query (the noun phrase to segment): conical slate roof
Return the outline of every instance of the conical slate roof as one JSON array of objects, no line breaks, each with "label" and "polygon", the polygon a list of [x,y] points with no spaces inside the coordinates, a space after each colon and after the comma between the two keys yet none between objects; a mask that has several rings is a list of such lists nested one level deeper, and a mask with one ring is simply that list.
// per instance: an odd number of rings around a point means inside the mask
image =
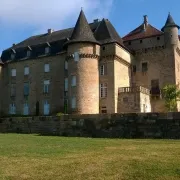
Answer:
[{"label": "conical slate roof", "polygon": [[109,20],[105,19],[103,19],[98,27],[95,32],[95,36],[97,40],[101,42],[102,44],[115,42],[119,44],[124,46],[123,43],[123,41],[113,26]]},{"label": "conical slate roof", "polygon": [[169,13],[168,17],[166,21],[165,25],[162,29],[163,32],[165,28],[168,27],[177,27],[179,29],[180,28],[174,21],[170,13]]},{"label": "conical slate roof", "polygon": [[88,23],[84,13],[82,9],[79,16],[79,17],[77,21],[74,29],[71,36],[70,41],[67,42],[67,44],[75,43],[80,42],[89,42],[99,44],[96,40],[90,27]]}]

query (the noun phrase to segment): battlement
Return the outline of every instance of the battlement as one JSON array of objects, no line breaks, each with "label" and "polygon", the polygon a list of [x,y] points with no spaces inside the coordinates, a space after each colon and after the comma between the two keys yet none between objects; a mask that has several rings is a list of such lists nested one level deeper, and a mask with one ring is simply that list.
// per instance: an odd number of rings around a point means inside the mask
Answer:
[{"label": "battlement", "polygon": [[141,93],[150,95],[150,90],[144,87],[140,86],[136,86],[132,87],[120,87],[118,90],[118,94],[121,93],[130,93],[141,92]]}]

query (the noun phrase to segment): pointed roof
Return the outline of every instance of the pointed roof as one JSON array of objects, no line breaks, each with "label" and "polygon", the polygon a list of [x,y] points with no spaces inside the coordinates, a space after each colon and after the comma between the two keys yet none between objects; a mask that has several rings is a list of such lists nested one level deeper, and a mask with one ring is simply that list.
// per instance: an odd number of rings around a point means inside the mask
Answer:
[{"label": "pointed roof", "polygon": [[122,39],[117,32],[109,20],[105,19],[103,19],[97,28],[94,34],[95,34],[96,39],[102,43],[102,44],[115,42],[123,46],[125,45],[123,45],[123,41]]},{"label": "pointed roof", "polygon": [[144,27],[144,23],[142,24],[138,27],[129,33],[125,36],[123,38],[124,41],[129,41],[137,39],[141,39],[150,37],[155,36],[159,36],[163,34],[163,32],[157,29],[151,25],[149,24],[146,25],[146,27]]},{"label": "pointed roof", "polygon": [[163,28],[162,29],[163,32],[165,28],[168,27],[177,27],[179,29],[180,28],[174,21],[170,13],[169,13],[165,24]]},{"label": "pointed roof", "polygon": [[99,44],[96,40],[90,27],[88,23],[84,13],[82,9],[81,11],[77,21],[74,29],[71,36],[70,41],[69,40],[67,44],[81,42],[89,42]]}]

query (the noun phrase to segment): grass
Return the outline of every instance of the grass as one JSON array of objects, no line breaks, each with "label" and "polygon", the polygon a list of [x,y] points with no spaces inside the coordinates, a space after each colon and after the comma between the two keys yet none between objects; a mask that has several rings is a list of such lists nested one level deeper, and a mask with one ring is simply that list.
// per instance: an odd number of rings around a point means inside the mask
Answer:
[{"label": "grass", "polygon": [[137,140],[115,139],[102,139],[80,138],[50,137],[46,136],[14,134],[0,134],[0,180],[77,180],[124,180],[180,180],[180,141],[176,140]]}]

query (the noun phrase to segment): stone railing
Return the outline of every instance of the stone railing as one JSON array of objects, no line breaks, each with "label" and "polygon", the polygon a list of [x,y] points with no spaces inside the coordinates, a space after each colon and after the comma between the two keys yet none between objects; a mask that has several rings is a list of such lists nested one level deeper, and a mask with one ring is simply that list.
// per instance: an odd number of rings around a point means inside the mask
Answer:
[{"label": "stone railing", "polygon": [[150,90],[141,86],[137,86],[133,87],[122,87],[118,89],[118,93],[131,93],[140,92],[146,94],[150,95],[148,94],[150,94]]}]

